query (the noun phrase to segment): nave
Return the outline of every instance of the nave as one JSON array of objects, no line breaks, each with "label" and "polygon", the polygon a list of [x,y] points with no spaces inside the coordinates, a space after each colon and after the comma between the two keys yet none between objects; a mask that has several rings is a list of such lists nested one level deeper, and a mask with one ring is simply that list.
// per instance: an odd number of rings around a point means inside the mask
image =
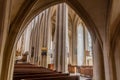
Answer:
[{"label": "nave", "polygon": [[[87,78],[89,73],[93,80],[120,80],[120,8],[120,0],[0,0],[0,80],[13,80],[14,65],[21,63],[28,63],[34,65],[40,66],[45,68],[49,68],[58,72],[73,74],[77,74],[81,73],[80,75]],[[68,5],[67,7],[64,5],[58,5],[64,3]],[[54,6],[57,7],[50,8]],[[91,40],[89,37],[90,34]]]},{"label": "nave", "polygon": [[53,70],[42,67],[39,66],[39,67],[35,65],[27,63],[18,63],[20,64],[15,64],[14,68],[14,72],[13,76],[14,74],[13,80],[57,80],[55,79],[60,80],[64,80],[62,79],[67,80],[93,80],[91,78],[87,78],[87,77],[80,76],[80,74],[74,73],[73,74],[65,73],[58,72],[55,70]]},{"label": "nave", "polygon": [[[44,68],[54,70],[61,73],[60,75],[64,75],[63,73],[65,73],[76,76],[78,75],[76,74],[80,74],[77,76],[82,77],[81,80],[88,79],[92,79],[93,77],[93,61],[92,54],[93,56],[92,47],[92,39],[90,34],[86,27],[85,23],[82,20],[75,12],[71,7],[64,3],[62,3],[51,7],[38,14],[27,26],[25,30],[23,32],[21,36],[17,42],[15,46],[15,66],[14,70],[16,75],[16,65],[24,63],[29,64],[27,63],[34,65],[44,67]],[[29,69],[29,67],[26,67],[25,68],[26,69],[30,70]],[[25,77],[21,75],[21,79],[23,77]],[[15,76],[17,75],[13,76],[16,80]],[[22,71],[25,72],[23,71],[25,70],[21,70],[22,73]],[[32,70],[34,68],[33,66]],[[32,77],[31,75],[30,79]]]}]

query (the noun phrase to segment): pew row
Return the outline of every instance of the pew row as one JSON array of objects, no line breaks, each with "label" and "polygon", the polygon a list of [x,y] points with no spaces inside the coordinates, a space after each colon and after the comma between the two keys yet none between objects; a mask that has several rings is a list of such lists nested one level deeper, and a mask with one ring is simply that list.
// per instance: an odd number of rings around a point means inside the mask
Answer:
[{"label": "pew row", "polygon": [[13,80],[79,80],[79,76],[71,76],[67,73],[63,73],[59,72],[49,69],[43,67],[39,67],[32,64],[15,64],[14,71],[14,73]]},{"label": "pew row", "polygon": [[24,79],[27,80],[80,80],[79,77],[80,76],[58,76],[60,77],[56,76],[58,77],[50,77],[38,78],[34,78]]}]

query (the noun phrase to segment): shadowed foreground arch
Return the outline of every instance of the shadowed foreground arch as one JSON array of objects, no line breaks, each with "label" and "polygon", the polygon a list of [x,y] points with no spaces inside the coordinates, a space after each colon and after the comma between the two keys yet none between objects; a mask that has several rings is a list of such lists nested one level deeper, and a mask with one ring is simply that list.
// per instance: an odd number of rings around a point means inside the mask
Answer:
[{"label": "shadowed foreground arch", "polygon": [[119,50],[120,46],[120,27],[119,29],[120,25],[120,18],[119,16],[118,22],[113,22],[118,24],[114,25],[116,26],[112,26],[115,27],[114,32],[113,30],[113,34],[111,38],[111,39],[110,43],[111,41],[110,50],[112,59],[113,65],[112,65],[114,72],[115,79],[118,80],[120,78],[119,75],[120,71],[118,70],[120,66],[119,64],[120,58],[119,59],[120,53],[119,55],[120,49]]},{"label": "shadowed foreground arch", "polygon": [[[19,38],[24,29],[26,28],[28,23],[38,14],[49,7],[59,3],[65,2],[78,14],[85,23],[87,28],[92,36],[92,39],[95,40],[99,40],[100,45],[102,48],[102,41],[98,31],[94,23],[87,12],[85,10],[77,0],[51,0],[51,1],[49,0],[45,2],[46,1],[36,0],[28,0],[30,1],[26,1],[24,5],[26,5],[21,8],[21,9],[17,15],[18,15],[15,19],[10,26],[12,28],[9,31],[9,32],[6,43],[4,53],[3,59],[4,63],[1,67],[5,69],[2,69],[2,75],[1,80],[10,80],[12,76],[11,67],[14,67],[13,66],[14,62],[12,65],[11,62],[13,61],[14,52],[13,47],[15,47],[14,45]],[[8,75],[11,74],[11,76]],[[11,66],[10,65],[11,63]]]}]

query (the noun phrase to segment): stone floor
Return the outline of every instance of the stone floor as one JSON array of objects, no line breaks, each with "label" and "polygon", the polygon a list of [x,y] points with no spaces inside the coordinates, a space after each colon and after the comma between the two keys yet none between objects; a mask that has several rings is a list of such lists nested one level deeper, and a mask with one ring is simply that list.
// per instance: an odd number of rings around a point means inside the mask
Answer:
[{"label": "stone floor", "polygon": [[72,75],[79,75],[80,77],[80,80],[92,80],[92,79],[80,76],[81,75],[78,73],[71,74],[73,73],[69,74]]},{"label": "stone floor", "polygon": [[80,80],[91,80],[91,79],[83,77],[80,76]]}]

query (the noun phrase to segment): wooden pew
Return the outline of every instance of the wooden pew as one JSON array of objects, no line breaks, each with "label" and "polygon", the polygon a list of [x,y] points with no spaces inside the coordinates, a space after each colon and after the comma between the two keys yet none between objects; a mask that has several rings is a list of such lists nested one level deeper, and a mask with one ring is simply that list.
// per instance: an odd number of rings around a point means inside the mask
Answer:
[{"label": "wooden pew", "polygon": [[54,76],[52,77],[57,76],[55,77],[62,76],[68,76],[70,74],[63,74],[55,73],[49,74],[50,73],[46,74],[32,74],[22,75],[18,75],[14,76],[14,80],[18,79],[16,80],[21,79],[34,78],[40,78],[46,77],[50,77]]},{"label": "wooden pew", "polygon": [[28,64],[16,64],[15,67],[14,71],[14,75],[13,80],[23,80],[21,79],[28,80],[79,80],[79,76],[70,76],[69,74],[61,73],[55,71],[42,67],[38,67],[34,65]]},{"label": "wooden pew", "polygon": [[39,78],[35,78],[23,79],[26,80],[80,80],[79,77],[80,76],[58,76],[56,77],[47,77]]}]

